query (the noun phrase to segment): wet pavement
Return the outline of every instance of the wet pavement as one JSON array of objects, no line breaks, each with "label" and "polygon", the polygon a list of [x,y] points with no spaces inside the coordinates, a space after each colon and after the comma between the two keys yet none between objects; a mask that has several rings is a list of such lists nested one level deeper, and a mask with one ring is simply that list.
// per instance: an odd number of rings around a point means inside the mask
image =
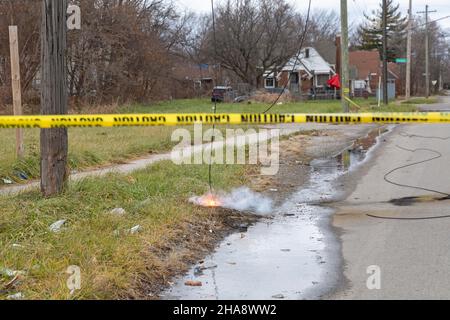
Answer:
[{"label": "wet pavement", "polygon": [[[450,236],[448,231],[450,227],[449,203],[446,194],[450,194],[448,171],[450,152],[450,126],[445,124],[412,124],[398,126],[383,139],[383,143],[363,166],[362,170],[346,181],[345,189],[350,190],[345,199],[336,204],[333,225],[340,230],[343,258],[345,262],[345,273],[346,285],[334,294],[326,297],[330,299],[450,299]],[[369,271],[371,266],[376,266],[379,271],[379,280],[376,288],[368,287]]]}]

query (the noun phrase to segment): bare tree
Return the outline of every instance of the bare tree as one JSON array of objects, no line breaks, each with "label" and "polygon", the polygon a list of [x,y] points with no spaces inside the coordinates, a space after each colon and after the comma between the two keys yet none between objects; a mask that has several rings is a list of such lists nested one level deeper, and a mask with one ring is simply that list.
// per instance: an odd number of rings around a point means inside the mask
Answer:
[{"label": "bare tree", "polygon": [[[229,0],[223,5],[218,7],[216,13],[217,28],[216,43],[213,42],[212,28],[208,28],[204,37],[206,43],[202,43],[203,54],[218,63],[224,68],[233,72],[244,82],[257,86],[265,70],[285,63],[295,52],[298,45],[297,41],[298,31],[296,27],[294,10],[286,1],[268,0]],[[210,20],[207,25],[211,26]]]},{"label": "bare tree", "polygon": [[[38,72],[40,65],[40,38],[39,34],[40,28],[40,5],[39,1],[20,0],[0,0],[0,43],[8,43],[8,25],[17,25],[19,33],[19,46],[21,70],[21,86],[23,91],[30,89],[32,82]],[[10,84],[11,84],[9,60],[9,47],[5,45],[0,47],[0,86],[6,87],[4,91],[10,93]],[[2,101],[0,96],[0,103],[5,103],[11,99],[10,94],[7,94],[6,101]]]},{"label": "bare tree", "polygon": [[[69,95],[81,103],[94,103],[130,101],[143,101],[153,99],[162,99],[170,97],[173,92],[173,69],[177,66],[174,58],[188,57],[186,48],[191,40],[194,15],[188,12],[179,12],[171,0],[72,0],[71,3],[81,6],[82,16],[82,28],[68,33],[67,66]],[[7,44],[8,40],[7,27],[13,20],[19,27],[22,73],[22,86],[25,92],[30,88],[40,69],[40,38],[39,34],[40,22],[40,0],[0,0],[0,40]],[[0,88],[2,92],[10,92],[9,53],[7,46],[0,46]],[[9,93],[2,103],[10,103],[11,98]]]}]

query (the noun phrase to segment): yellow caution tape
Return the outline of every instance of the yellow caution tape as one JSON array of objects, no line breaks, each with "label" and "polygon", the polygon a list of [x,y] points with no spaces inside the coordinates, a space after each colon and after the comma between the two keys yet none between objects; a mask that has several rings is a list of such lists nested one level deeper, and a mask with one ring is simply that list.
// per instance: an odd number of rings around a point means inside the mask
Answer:
[{"label": "yellow caution tape", "polygon": [[112,127],[135,126],[175,126],[190,125],[196,123],[223,125],[272,124],[313,123],[348,124],[377,123],[386,124],[393,123],[450,123],[450,113],[443,113],[436,112],[432,113],[365,113],[343,114],[126,114],[104,115],[80,115],[24,116],[0,116],[0,128],[58,128],[81,127]]}]

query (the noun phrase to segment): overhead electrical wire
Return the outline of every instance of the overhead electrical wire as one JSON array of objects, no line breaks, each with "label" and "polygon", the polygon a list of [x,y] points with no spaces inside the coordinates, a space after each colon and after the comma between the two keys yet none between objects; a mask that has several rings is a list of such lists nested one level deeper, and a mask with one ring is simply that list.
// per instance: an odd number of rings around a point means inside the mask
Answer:
[{"label": "overhead electrical wire", "polygon": [[[438,22],[443,20],[448,19],[450,18],[450,14],[449,16],[442,17],[434,20],[430,20],[428,23],[428,25],[432,23]],[[418,25],[411,28],[412,30],[417,29],[423,27],[427,25],[427,23],[423,23],[423,24]]]},{"label": "overhead electrical wire", "polygon": [[292,73],[294,73],[297,66],[301,61],[300,57],[306,37],[309,26],[312,0],[309,0],[308,8],[307,13],[304,30],[302,35],[301,38],[299,48],[297,52],[296,58],[293,65],[292,70],[289,75],[288,79],[285,84],[282,90],[279,94],[276,99],[270,106],[267,110],[264,111],[264,114],[270,111],[279,101],[287,89],[288,85],[289,85]]},{"label": "overhead electrical wire", "polygon": [[[307,17],[303,34],[302,34],[298,53],[296,57],[296,60],[293,67],[293,73],[299,60],[300,53],[303,47],[305,41],[310,19],[311,7],[312,0],[309,0],[307,15]],[[215,139],[213,133],[212,135],[210,147],[211,148],[210,153],[209,165],[208,170],[208,181],[210,192],[211,193],[213,192],[212,173],[212,157],[213,147]],[[211,0],[212,19],[213,35],[213,44],[216,58],[217,56],[217,43],[216,32],[215,13],[214,0]],[[266,113],[272,109],[277,103],[283,94],[283,93],[287,88],[289,81],[288,81],[285,86],[283,90],[277,98],[273,103],[264,113]],[[214,114],[218,113],[217,112],[217,99],[214,99]],[[213,132],[215,129],[215,124],[213,124]]]},{"label": "overhead electrical wire", "polygon": [[[213,131],[211,139],[210,150],[209,164],[208,171],[208,181],[210,193],[214,192],[213,191],[212,176],[212,161],[213,147],[215,140],[215,124],[213,124]],[[215,56],[215,61],[217,58],[217,41],[216,34],[215,13],[214,0],[211,0],[212,19],[213,37],[213,41]],[[214,104],[213,109],[213,113],[216,114],[217,112],[217,99],[215,99],[213,94]]]}]

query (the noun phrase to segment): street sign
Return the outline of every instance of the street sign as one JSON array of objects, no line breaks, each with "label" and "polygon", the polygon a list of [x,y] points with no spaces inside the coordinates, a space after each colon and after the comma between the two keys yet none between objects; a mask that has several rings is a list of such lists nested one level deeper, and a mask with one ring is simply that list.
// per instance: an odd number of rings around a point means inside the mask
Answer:
[{"label": "street sign", "polygon": [[397,58],[395,61],[396,63],[401,64],[406,64],[407,62],[407,58]]}]

